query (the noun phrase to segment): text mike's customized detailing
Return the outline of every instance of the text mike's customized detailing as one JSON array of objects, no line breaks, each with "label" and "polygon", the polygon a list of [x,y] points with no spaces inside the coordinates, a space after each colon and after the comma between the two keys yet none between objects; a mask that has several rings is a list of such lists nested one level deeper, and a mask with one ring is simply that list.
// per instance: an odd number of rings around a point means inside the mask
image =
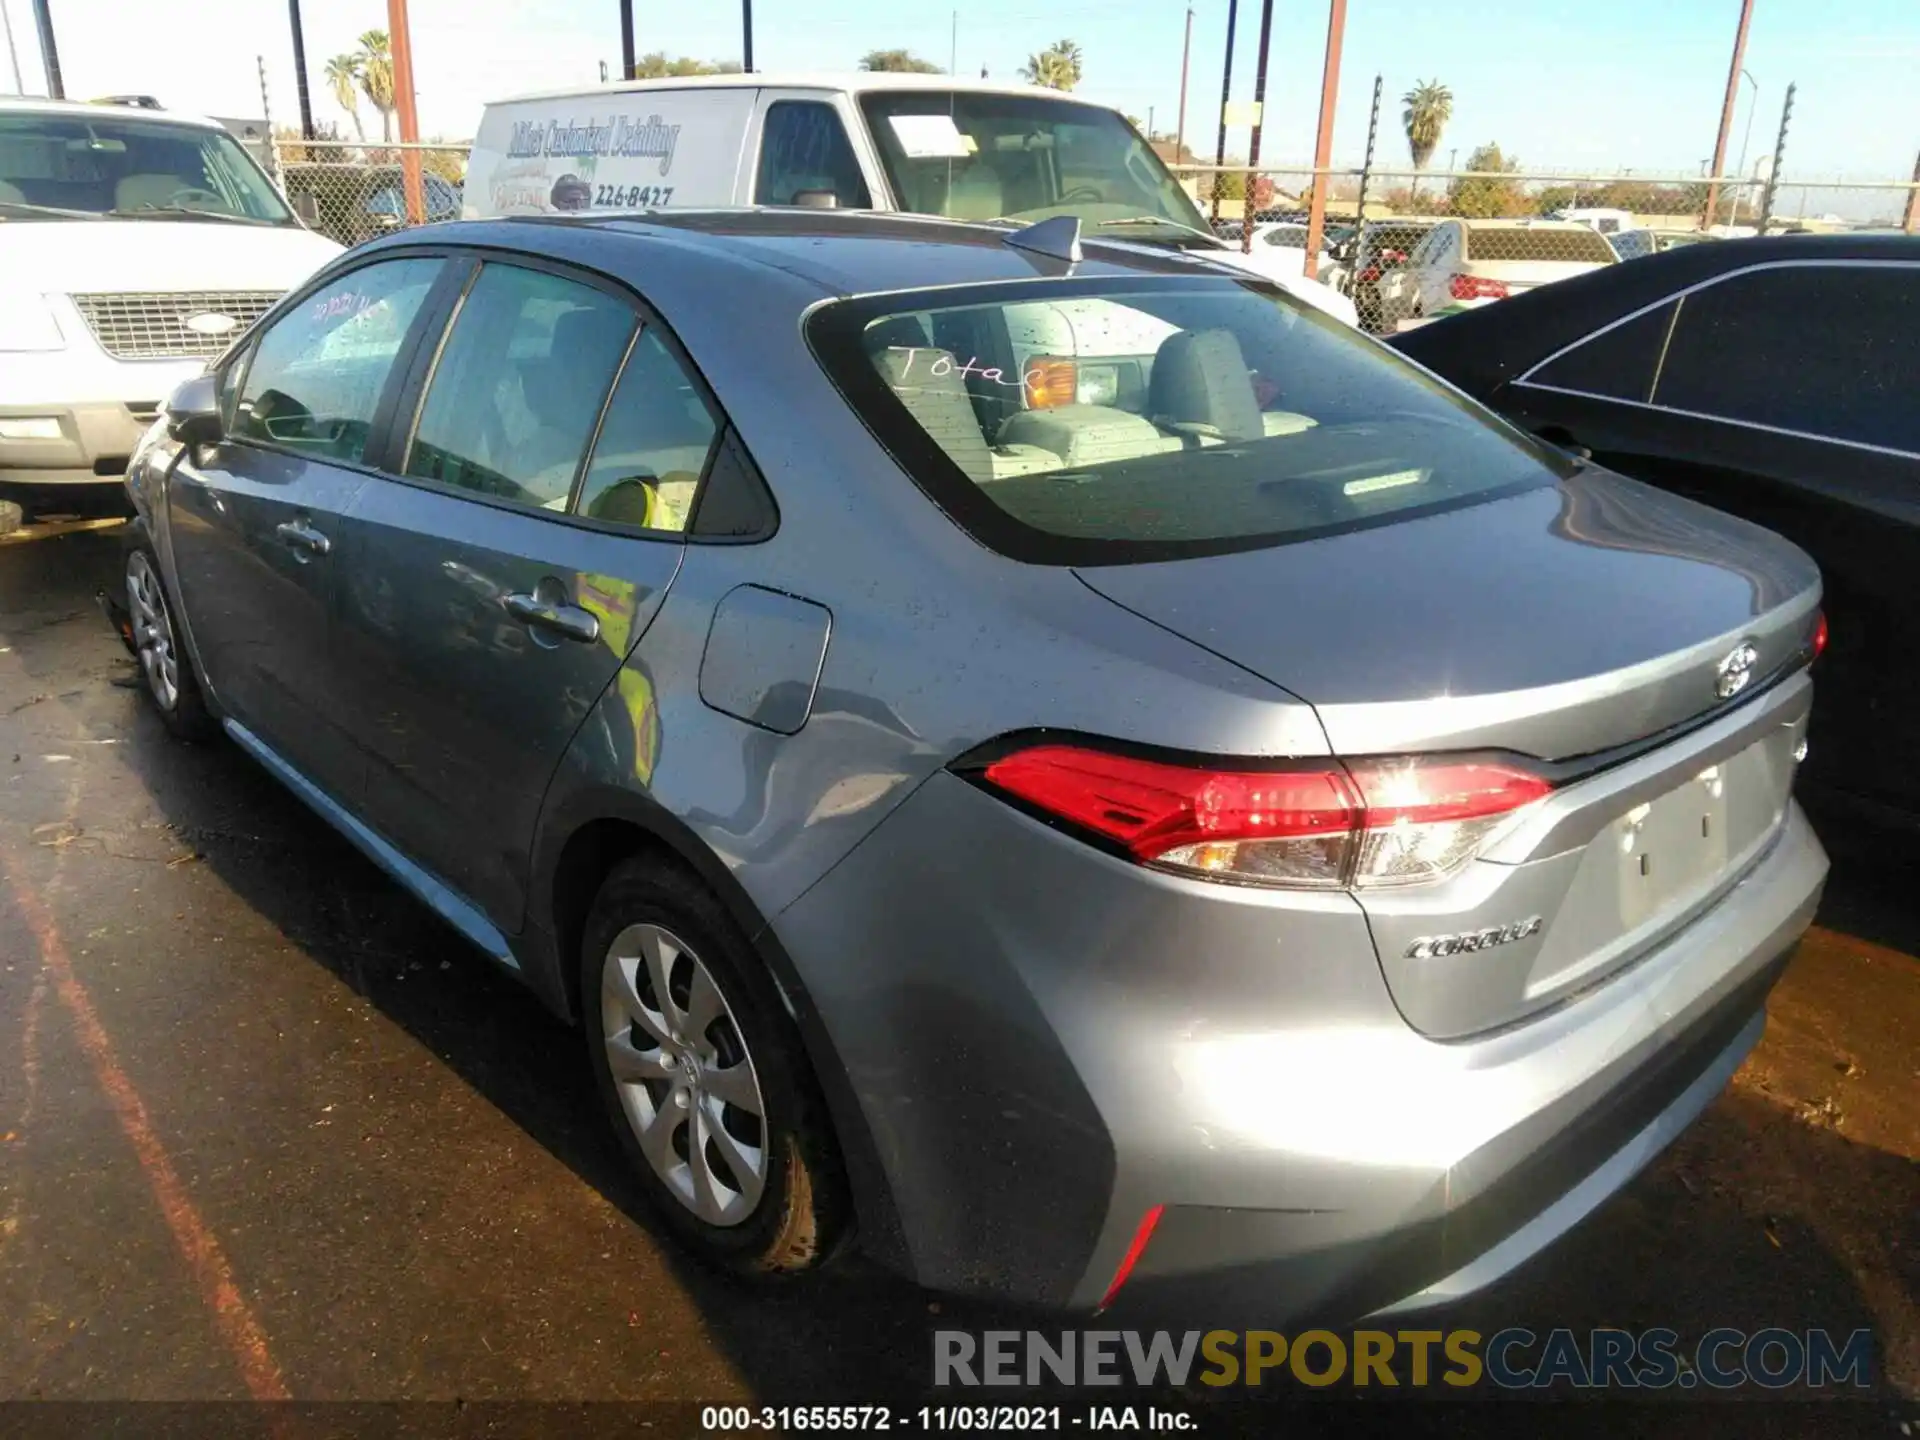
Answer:
[{"label": "text mike's customized detailing", "polygon": [[681,126],[664,122],[657,112],[642,120],[616,114],[603,123],[591,117],[585,122],[550,120],[515,121],[506,153],[508,158],[612,156],[626,158],[658,158],[661,176],[670,172]]}]

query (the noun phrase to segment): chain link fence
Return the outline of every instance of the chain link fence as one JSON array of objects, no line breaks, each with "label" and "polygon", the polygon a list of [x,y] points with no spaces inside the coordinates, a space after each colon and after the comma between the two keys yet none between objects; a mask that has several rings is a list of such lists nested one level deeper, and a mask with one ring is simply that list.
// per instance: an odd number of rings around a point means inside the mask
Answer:
[{"label": "chain link fence", "polygon": [[[1920,182],[1839,178],[1780,180],[1615,172],[1521,170],[1503,166],[1466,170],[1329,169],[1323,235],[1312,267],[1317,278],[1352,298],[1364,329],[1381,335],[1593,269],[1679,246],[1754,235],[1915,228]],[[1171,166],[1224,238],[1272,250],[1305,273],[1310,199],[1316,172],[1310,167],[1235,168],[1187,164]]]},{"label": "chain link fence", "polygon": [[[469,144],[315,141],[275,138],[273,167],[290,203],[313,229],[349,246],[408,225],[457,219],[460,215]],[[409,170],[417,171],[419,184],[417,207],[409,202]]]}]

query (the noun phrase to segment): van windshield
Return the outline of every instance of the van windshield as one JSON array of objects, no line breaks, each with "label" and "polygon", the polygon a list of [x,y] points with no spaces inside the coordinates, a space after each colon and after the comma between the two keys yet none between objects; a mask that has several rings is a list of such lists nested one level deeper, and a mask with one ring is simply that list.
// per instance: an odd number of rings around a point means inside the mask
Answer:
[{"label": "van windshield", "polygon": [[98,116],[26,112],[0,113],[0,220],[113,217],[194,219],[293,226],[296,220],[258,167],[227,132],[202,126],[124,117],[106,108]]},{"label": "van windshield", "polygon": [[1393,354],[1290,298],[1250,281],[1138,278],[1051,280],[874,296],[825,306],[809,323],[812,347],[847,398],[908,472],[945,511],[987,544],[1018,559],[1067,564],[1124,563],[1276,544],[1443,510],[1556,481],[1566,462]]},{"label": "van windshield", "polygon": [[1118,114],[1097,106],[1039,96],[964,91],[914,90],[864,93],[859,100],[901,209],[976,222],[1004,218],[1030,222],[1068,213],[1093,223],[1151,217],[1194,229],[1206,228],[1197,207],[1149,146]]}]

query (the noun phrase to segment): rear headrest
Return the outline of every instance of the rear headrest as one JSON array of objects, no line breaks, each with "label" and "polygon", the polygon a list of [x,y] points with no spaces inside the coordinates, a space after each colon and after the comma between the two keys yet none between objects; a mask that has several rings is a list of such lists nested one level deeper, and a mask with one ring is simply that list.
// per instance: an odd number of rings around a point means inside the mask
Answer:
[{"label": "rear headrest", "polygon": [[1165,340],[1154,359],[1149,387],[1148,411],[1154,420],[1163,424],[1202,424],[1229,440],[1261,439],[1264,429],[1259,403],[1236,337],[1225,328],[1202,331],[1182,331]]},{"label": "rear headrest", "polygon": [[980,421],[951,352],[914,345],[887,347],[873,356],[882,377],[914,419],[975,483],[992,479],[992,457]]},{"label": "rear headrest", "polygon": [[520,363],[523,393],[529,406],[544,424],[571,417],[578,409],[577,389],[583,382],[602,386],[617,360],[633,323],[630,316],[612,307],[581,307],[564,312],[555,322],[547,358]]}]

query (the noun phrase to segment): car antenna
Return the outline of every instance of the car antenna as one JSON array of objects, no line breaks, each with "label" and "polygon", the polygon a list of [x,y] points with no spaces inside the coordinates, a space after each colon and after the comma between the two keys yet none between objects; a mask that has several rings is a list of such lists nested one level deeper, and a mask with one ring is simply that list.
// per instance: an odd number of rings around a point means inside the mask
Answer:
[{"label": "car antenna", "polygon": [[1004,244],[1073,264],[1083,259],[1080,237],[1080,222],[1078,216],[1062,215],[1041,221],[1004,236]]}]

